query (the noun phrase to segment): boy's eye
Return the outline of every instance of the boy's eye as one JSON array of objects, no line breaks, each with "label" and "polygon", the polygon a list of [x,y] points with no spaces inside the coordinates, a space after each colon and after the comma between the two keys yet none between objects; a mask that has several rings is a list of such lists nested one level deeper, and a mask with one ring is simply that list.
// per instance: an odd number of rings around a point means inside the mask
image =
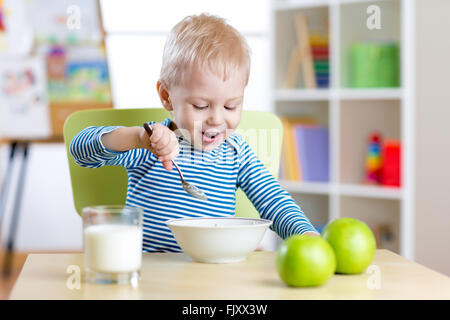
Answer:
[{"label": "boy's eye", "polygon": [[224,105],[225,109],[229,110],[233,110],[237,107],[233,106],[225,106]]},{"label": "boy's eye", "polygon": [[194,107],[198,109],[204,109],[208,107],[209,106],[198,106],[193,104]]}]

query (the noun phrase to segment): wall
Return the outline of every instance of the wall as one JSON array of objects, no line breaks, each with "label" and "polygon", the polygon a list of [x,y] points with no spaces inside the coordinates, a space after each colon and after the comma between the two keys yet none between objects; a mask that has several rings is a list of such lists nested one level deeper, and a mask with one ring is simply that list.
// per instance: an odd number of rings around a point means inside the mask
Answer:
[{"label": "wall", "polygon": [[[23,194],[22,205],[19,215],[18,227],[15,242],[15,248],[20,251],[80,250],[82,246],[81,218],[76,212],[73,205],[67,158],[64,144],[32,144],[29,153],[29,159],[26,169],[26,177]],[[22,157],[20,153],[12,172],[12,182],[8,198],[4,220],[2,226],[2,241],[6,240],[10,224],[18,173],[21,168]],[[6,168],[8,148],[4,145],[1,149],[1,168],[2,178]]]},{"label": "wall", "polygon": [[415,207],[416,245],[415,260],[420,263],[450,276],[450,161],[450,87],[449,83],[450,67],[450,42],[447,33],[450,28],[450,21],[447,16],[450,11],[450,1],[444,0],[436,0],[422,1],[418,0],[416,10],[416,60],[416,138],[416,167],[415,188],[416,202]]}]

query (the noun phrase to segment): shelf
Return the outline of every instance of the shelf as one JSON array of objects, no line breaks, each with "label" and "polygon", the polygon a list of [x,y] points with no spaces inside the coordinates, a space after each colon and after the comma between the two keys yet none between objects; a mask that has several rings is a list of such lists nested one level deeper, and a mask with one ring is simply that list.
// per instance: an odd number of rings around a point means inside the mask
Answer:
[{"label": "shelf", "polygon": [[344,89],[279,89],[275,91],[275,99],[278,101],[325,101],[335,97],[335,98],[343,100],[384,100],[403,99],[403,90],[400,88],[372,88],[362,89],[346,88]]},{"label": "shelf", "polygon": [[[413,254],[413,224],[412,213],[414,205],[411,190],[411,152],[414,135],[411,115],[413,103],[411,83],[415,79],[410,75],[413,47],[413,31],[412,4],[407,0],[272,0],[274,31],[271,35],[273,68],[272,101],[276,113],[281,117],[313,117],[319,124],[329,128],[329,156],[330,182],[320,183],[283,180],[278,181],[317,223],[345,216],[355,217],[373,226],[387,225],[393,230],[395,243],[391,245],[394,251],[411,258]],[[301,68],[296,83],[285,81],[289,73],[292,49],[298,42],[295,26],[295,16],[300,13],[308,17],[309,29],[323,31],[324,19],[329,37],[329,73],[331,77],[328,88],[306,89]],[[400,50],[398,87],[356,88],[352,86],[351,51],[355,43],[396,43]],[[407,156],[401,159],[402,177],[406,178],[401,188],[373,185],[363,185],[369,137],[375,131],[380,133],[382,139],[400,140]],[[372,29],[367,27],[367,7],[375,3],[382,13],[382,28]]]},{"label": "shelf", "polygon": [[361,197],[373,198],[388,199],[396,199],[400,200],[403,196],[402,189],[394,187],[374,186],[357,185],[347,184],[341,184],[338,191],[340,195],[348,196]]},{"label": "shelf", "polygon": [[368,139],[373,132],[378,132],[382,139],[402,140],[401,129],[401,121],[402,117],[400,100],[367,100],[363,101],[355,100],[344,100],[340,102],[339,129],[339,155],[339,168],[339,183],[346,185],[358,185],[365,179],[366,167],[365,169],[368,146]]},{"label": "shelf", "polygon": [[403,90],[400,88],[374,88],[360,89],[350,88],[348,89],[340,89],[338,92],[338,97],[343,100],[369,100],[398,99],[402,99],[403,95]]},{"label": "shelf", "polygon": [[[381,20],[382,27],[378,29],[371,29],[367,27],[367,16],[366,11],[368,6],[374,2],[353,1],[339,2],[343,5],[339,7],[339,23],[334,30],[339,34],[334,37],[338,37],[339,41],[335,49],[339,51],[338,57],[334,57],[338,60],[334,62],[339,64],[337,77],[340,88],[351,88],[352,50],[353,45],[357,43],[376,43],[380,44],[389,43],[395,43],[400,47],[402,42],[401,35],[401,18],[400,13],[401,11],[400,0],[393,0],[389,1],[381,1],[375,2],[380,11],[382,16]],[[402,83],[401,76],[401,69],[399,65],[399,78],[400,84]]]},{"label": "shelf", "polygon": [[386,0],[332,0],[333,3],[342,4],[342,5],[351,4],[368,3],[373,4],[379,2],[384,1]]},{"label": "shelf", "polygon": [[294,193],[317,194],[329,194],[333,192],[342,196],[363,197],[369,198],[390,199],[395,199],[400,200],[403,196],[402,188],[378,186],[371,186],[352,184],[340,184],[334,185],[329,183],[307,182],[300,182],[285,180],[279,180],[280,185],[289,192]]},{"label": "shelf", "polygon": [[[401,201],[389,199],[378,199],[366,197],[342,196],[339,201],[339,208],[340,216],[343,217],[354,218],[365,222],[372,230],[377,241],[377,245],[381,248],[388,249],[399,254],[400,252],[400,229],[401,221],[405,219],[401,214]],[[390,236],[386,238],[386,234],[390,234]]]},{"label": "shelf", "polygon": [[280,185],[289,192],[296,193],[320,194],[329,194],[332,188],[331,184],[327,183],[311,182],[301,182],[286,180],[279,180]]},{"label": "shelf", "polygon": [[330,99],[331,91],[328,89],[280,89],[275,91],[275,99],[278,101],[325,101]]}]

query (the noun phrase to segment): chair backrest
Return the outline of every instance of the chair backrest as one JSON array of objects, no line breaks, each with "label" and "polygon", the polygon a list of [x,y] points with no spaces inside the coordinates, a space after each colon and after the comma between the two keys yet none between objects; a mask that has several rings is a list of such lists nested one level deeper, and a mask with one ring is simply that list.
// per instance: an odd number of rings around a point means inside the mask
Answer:
[{"label": "chair backrest", "polygon": [[[72,114],[67,118],[64,127],[64,137],[68,158],[74,204],[77,212],[81,215],[82,207],[96,205],[110,205],[125,204],[128,179],[126,170],[122,167],[114,166],[106,166],[99,168],[84,168],[76,164],[69,152],[70,143],[75,135],[83,129],[89,126],[109,126],[113,125],[132,126],[139,126],[148,121],[161,121],[169,117],[169,113],[164,108],[151,108],[141,109],[104,109],[79,111]],[[237,130],[249,144],[258,157],[277,179],[278,175],[282,141],[282,124],[277,116],[269,112],[253,111],[243,111],[240,125]],[[259,217],[258,212],[240,188],[236,195],[236,216],[251,217]]]}]

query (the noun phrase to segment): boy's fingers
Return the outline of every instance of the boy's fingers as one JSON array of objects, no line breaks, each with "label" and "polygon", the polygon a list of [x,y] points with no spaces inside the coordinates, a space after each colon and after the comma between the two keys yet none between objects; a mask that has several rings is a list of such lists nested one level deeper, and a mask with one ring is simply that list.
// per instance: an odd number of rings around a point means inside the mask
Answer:
[{"label": "boy's fingers", "polygon": [[173,148],[168,149],[170,150],[168,154],[159,156],[158,157],[161,162],[166,161],[170,161],[174,159],[178,156],[179,152],[179,147],[178,145],[174,147],[176,148],[171,149]]},{"label": "boy's fingers", "polygon": [[157,143],[153,143],[153,147],[154,147],[156,151],[160,151],[164,149],[170,144],[171,140],[170,141],[170,136],[164,136],[160,138],[160,139]]},{"label": "boy's fingers", "polygon": [[159,143],[159,141],[163,136],[164,131],[161,124],[157,123],[156,123],[151,126],[153,131],[153,132],[150,138],[151,143],[154,145]]},{"label": "boy's fingers", "polygon": [[170,146],[168,147],[167,147],[163,149],[157,151],[157,156],[161,158],[162,157],[166,156],[172,153],[174,149],[174,148]]},{"label": "boy's fingers", "polygon": [[179,150],[180,147],[178,141],[177,137],[174,135],[170,135],[168,139],[167,144],[160,148],[156,149],[156,151],[159,157],[160,156],[167,155],[168,154],[174,150]]},{"label": "boy's fingers", "polygon": [[165,156],[175,151],[178,151],[179,149],[179,145],[177,140],[171,138],[166,146],[163,148],[156,150],[158,154],[158,156]]},{"label": "boy's fingers", "polygon": [[162,131],[162,135],[156,142],[152,140],[151,139],[151,144],[153,148],[157,151],[159,151],[163,149],[172,143],[178,143],[178,141],[174,133],[172,132],[168,129],[164,127]]},{"label": "boy's fingers", "polygon": [[168,161],[163,161],[162,164],[166,170],[171,171],[172,169],[172,161],[170,160]]}]

